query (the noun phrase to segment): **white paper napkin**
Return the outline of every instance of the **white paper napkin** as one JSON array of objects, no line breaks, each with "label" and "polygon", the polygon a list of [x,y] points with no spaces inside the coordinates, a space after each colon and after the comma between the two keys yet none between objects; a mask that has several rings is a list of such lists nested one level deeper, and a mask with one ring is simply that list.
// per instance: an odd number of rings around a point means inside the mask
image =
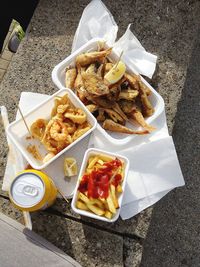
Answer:
[{"label": "white paper napkin", "polygon": [[89,40],[93,38],[98,37],[106,40],[108,44],[110,46],[114,43],[117,36],[118,27],[113,17],[109,11],[106,7],[101,1],[97,0],[93,0],[88,4],[84,10],[77,29],[74,38],[72,46],[72,53],[84,44]]},{"label": "white paper napkin", "polygon": [[116,40],[118,27],[112,15],[102,1],[98,0],[92,0],[86,7],[84,10],[77,29],[74,38],[72,46],[72,53],[79,48],[88,41],[94,38],[100,38],[104,39],[109,46],[113,46],[113,48],[118,55],[119,55],[123,49],[123,53],[122,60],[125,59],[129,66],[133,68],[136,72],[151,78],[155,70],[157,56],[147,52],[136,37],[130,30],[132,24],[129,24],[125,33],[117,42]]},{"label": "white paper napkin", "polygon": [[123,51],[123,53],[122,60],[126,61],[128,66],[132,66],[136,73],[139,73],[148,77],[151,78],[155,70],[157,58],[157,56],[147,52],[136,37],[132,32],[130,28],[131,28],[131,24],[129,24],[126,31],[122,37],[116,42],[115,41],[114,46],[113,48],[118,55]]},{"label": "white paper napkin", "polygon": [[149,196],[130,203],[124,204],[124,202],[120,212],[120,215],[123,220],[129,219],[139,213],[143,210],[149,207],[154,204],[167,194],[170,190],[166,190],[168,191],[163,191]]}]

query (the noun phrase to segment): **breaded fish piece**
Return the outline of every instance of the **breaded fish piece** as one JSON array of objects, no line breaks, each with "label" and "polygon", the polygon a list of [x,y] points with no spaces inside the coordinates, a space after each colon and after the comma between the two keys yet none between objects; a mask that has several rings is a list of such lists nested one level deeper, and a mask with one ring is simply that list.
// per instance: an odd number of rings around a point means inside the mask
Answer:
[{"label": "breaded fish piece", "polygon": [[99,96],[105,95],[109,93],[109,89],[107,85],[105,85],[101,77],[95,74],[92,74],[84,72],[83,74],[82,72],[82,79],[84,86],[88,93]]},{"label": "breaded fish piece", "polygon": [[65,85],[66,87],[72,89],[73,91],[74,87],[74,84],[76,79],[77,73],[76,68],[70,68],[72,69],[67,69],[65,75]]},{"label": "breaded fish piece", "polygon": [[86,66],[92,63],[95,63],[95,61],[100,61],[110,54],[112,50],[112,48],[110,48],[108,49],[103,51],[97,52],[90,52],[81,54],[76,57],[76,65],[82,66]]},{"label": "breaded fish piece", "polygon": [[142,135],[147,134],[150,132],[146,130],[142,131],[135,131],[119,124],[119,123],[114,122],[113,120],[107,119],[103,122],[103,123],[102,127],[106,130],[110,130],[111,131],[123,133],[129,134],[133,134]]}]

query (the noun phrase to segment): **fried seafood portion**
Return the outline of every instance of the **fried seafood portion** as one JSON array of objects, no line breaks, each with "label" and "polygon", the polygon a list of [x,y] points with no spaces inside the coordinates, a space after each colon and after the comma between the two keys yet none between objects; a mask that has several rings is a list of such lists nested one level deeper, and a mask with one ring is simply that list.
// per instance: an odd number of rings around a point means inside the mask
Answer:
[{"label": "fried seafood portion", "polygon": [[[133,110],[131,114],[130,115],[131,118],[133,118],[133,121],[135,121],[141,126],[145,129],[149,131],[150,132],[154,131],[155,129],[156,128],[152,126],[148,124],[147,124],[142,114],[139,110]],[[131,119],[129,120],[131,123]]]},{"label": "fried seafood portion", "polygon": [[102,125],[104,129],[111,131],[123,133],[130,134],[134,134],[143,135],[148,133],[148,131],[147,130],[141,131],[135,131],[124,126],[109,119],[106,119],[103,123],[103,125]]},{"label": "fried seafood portion", "polygon": [[65,79],[65,86],[68,88],[74,88],[74,85],[77,74],[76,68],[70,68],[72,69],[68,69],[66,70]]},{"label": "fried seafood portion", "polygon": [[[51,112],[51,117],[49,120],[39,119],[32,123],[30,130],[32,135],[42,143],[47,151],[46,157],[42,158],[36,157],[46,163],[49,160],[62,150],[88,131],[91,127],[90,123],[87,121],[87,117],[85,112],[80,108],[75,107],[70,100],[67,94],[62,97],[56,97],[54,101],[54,106]],[[33,148],[31,150],[29,146],[28,150],[32,153]]]},{"label": "fried seafood portion", "polygon": [[142,101],[143,112],[145,116],[150,116],[154,113],[154,109],[151,104],[146,93],[145,87],[141,81],[139,81],[139,88],[141,103]]},{"label": "fried seafood portion", "polygon": [[[89,111],[93,114],[104,129],[115,132],[130,134],[147,134],[155,130],[155,127],[147,124],[145,118],[150,116],[154,113],[154,109],[150,101],[151,90],[142,80],[140,76],[127,71],[126,66],[120,59],[116,62],[111,61],[110,54],[113,48],[105,49],[104,47],[105,43],[99,43],[97,51],[88,52],[78,55],[76,58],[74,67],[66,70],[66,80],[69,88],[75,91],[80,100],[85,104]],[[134,127],[136,123],[145,130],[139,131],[134,130],[126,127],[127,122],[131,123]],[[70,119],[77,123],[79,123],[72,118],[73,114],[63,116]],[[69,85],[71,82],[71,88]],[[60,107],[58,112],[60,112]]]},{"label": "fried seafood portion", "polygon": [[41,156],[39,151],[38,150],[37,146],[36,145],[32,145],[30,143],[27,147],[27,151],[31,154],[32,154],[33,157],[37,160],[42,160],[42,156]]},{"label": "fried seafood portion", "polygon": [[128,89],[129,90],[124,90],[120,92],[118,98],[120,99],[124,99],[132,101],[137,97],[139,93],[138,90]]},{"label": "fried seafood portion", "polygon": [[99,75],[95,74],[88,73],[84,73],[82,74],[82,78],[84,86],[84,87],[89,94],[91,94],[99,96],[105,95],[109,93],[109,89],[107,85],[103,83],[105,82],[103,80]]},{"label": "fried seafood portion", "polygon": [[82,109],[78,108],[73,108],[75,109],[69,109],[64,115],[64,117],[69,119],[73,122],[78,124],[82,124],[86,121],[87,117],[85,113]]},{"label": "fried seafood portion", "polygon": [[73,141],[74,141],[87,132],[91,127],[91,126],[88,122],[84,122],[86,123],[80,124],[77,128],[77,129],[74,133],[72,137]]},{"label": "fried seafood portion", "polygon": [[45,132],[45,129],[48,122],[46,122],[48,121],[43,119],[39,119],[37,120],[31,125],[30,129],[32,136],[40,140],[42,139]]}]

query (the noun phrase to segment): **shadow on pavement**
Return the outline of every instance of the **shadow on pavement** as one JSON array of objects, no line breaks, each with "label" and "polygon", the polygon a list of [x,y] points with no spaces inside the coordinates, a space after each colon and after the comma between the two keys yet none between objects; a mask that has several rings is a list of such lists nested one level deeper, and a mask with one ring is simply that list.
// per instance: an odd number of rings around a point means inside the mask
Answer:
[{"label": "shadow on pavement", "polygon": [[71,238],[70,233],[68,222],[64,218],[56,216],[53,215],[46,210],[46,211],[41,212],[41,211],[32,212],[31,215],[32,222],[33,226],[33,231],[47,240],[55,246],[63,251],[68,255],[73,258],[75,257],[73,251],[73,246]]},{"label": "shadow on pavement", "polygon": [[193,50],[187,71],[187,74],[180,102],[178,104],[174,127],[172,132],[173,138],[186,184],[184,187],[176,189],[171,192],[154,206],[151,222],[146,240],[145,239],[143,256],[141,266],[193,266],[195,267],[200,266],[200,190],[200,181],[199,177],[200,169],[199,159],[200,151],[200,122],[199,118],[200,94],[200,77],[199,73],[200,59],[200,27],[194,45]]}]

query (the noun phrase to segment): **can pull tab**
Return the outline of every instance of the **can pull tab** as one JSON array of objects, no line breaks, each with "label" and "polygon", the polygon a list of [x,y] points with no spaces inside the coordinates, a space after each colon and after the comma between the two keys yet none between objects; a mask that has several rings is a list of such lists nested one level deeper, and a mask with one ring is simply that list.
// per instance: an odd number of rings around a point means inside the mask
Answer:
[{"label": "can pull tab", "polygon": [[23,193],[25,195],[34,197],[38,195],[39,193],[39,192],[38,188],[30,184],[30,185],[25,184],[21,183],[19,184],[18,184],[17,188],[16,188],[19,193]]},{"label": "can pull tab", "polygon": [[38,193],[39,193],[37,188],[32,186],[26,185],[23,189],[23,193],[26,195],[33,196],[33,197],[38,195]]}]

